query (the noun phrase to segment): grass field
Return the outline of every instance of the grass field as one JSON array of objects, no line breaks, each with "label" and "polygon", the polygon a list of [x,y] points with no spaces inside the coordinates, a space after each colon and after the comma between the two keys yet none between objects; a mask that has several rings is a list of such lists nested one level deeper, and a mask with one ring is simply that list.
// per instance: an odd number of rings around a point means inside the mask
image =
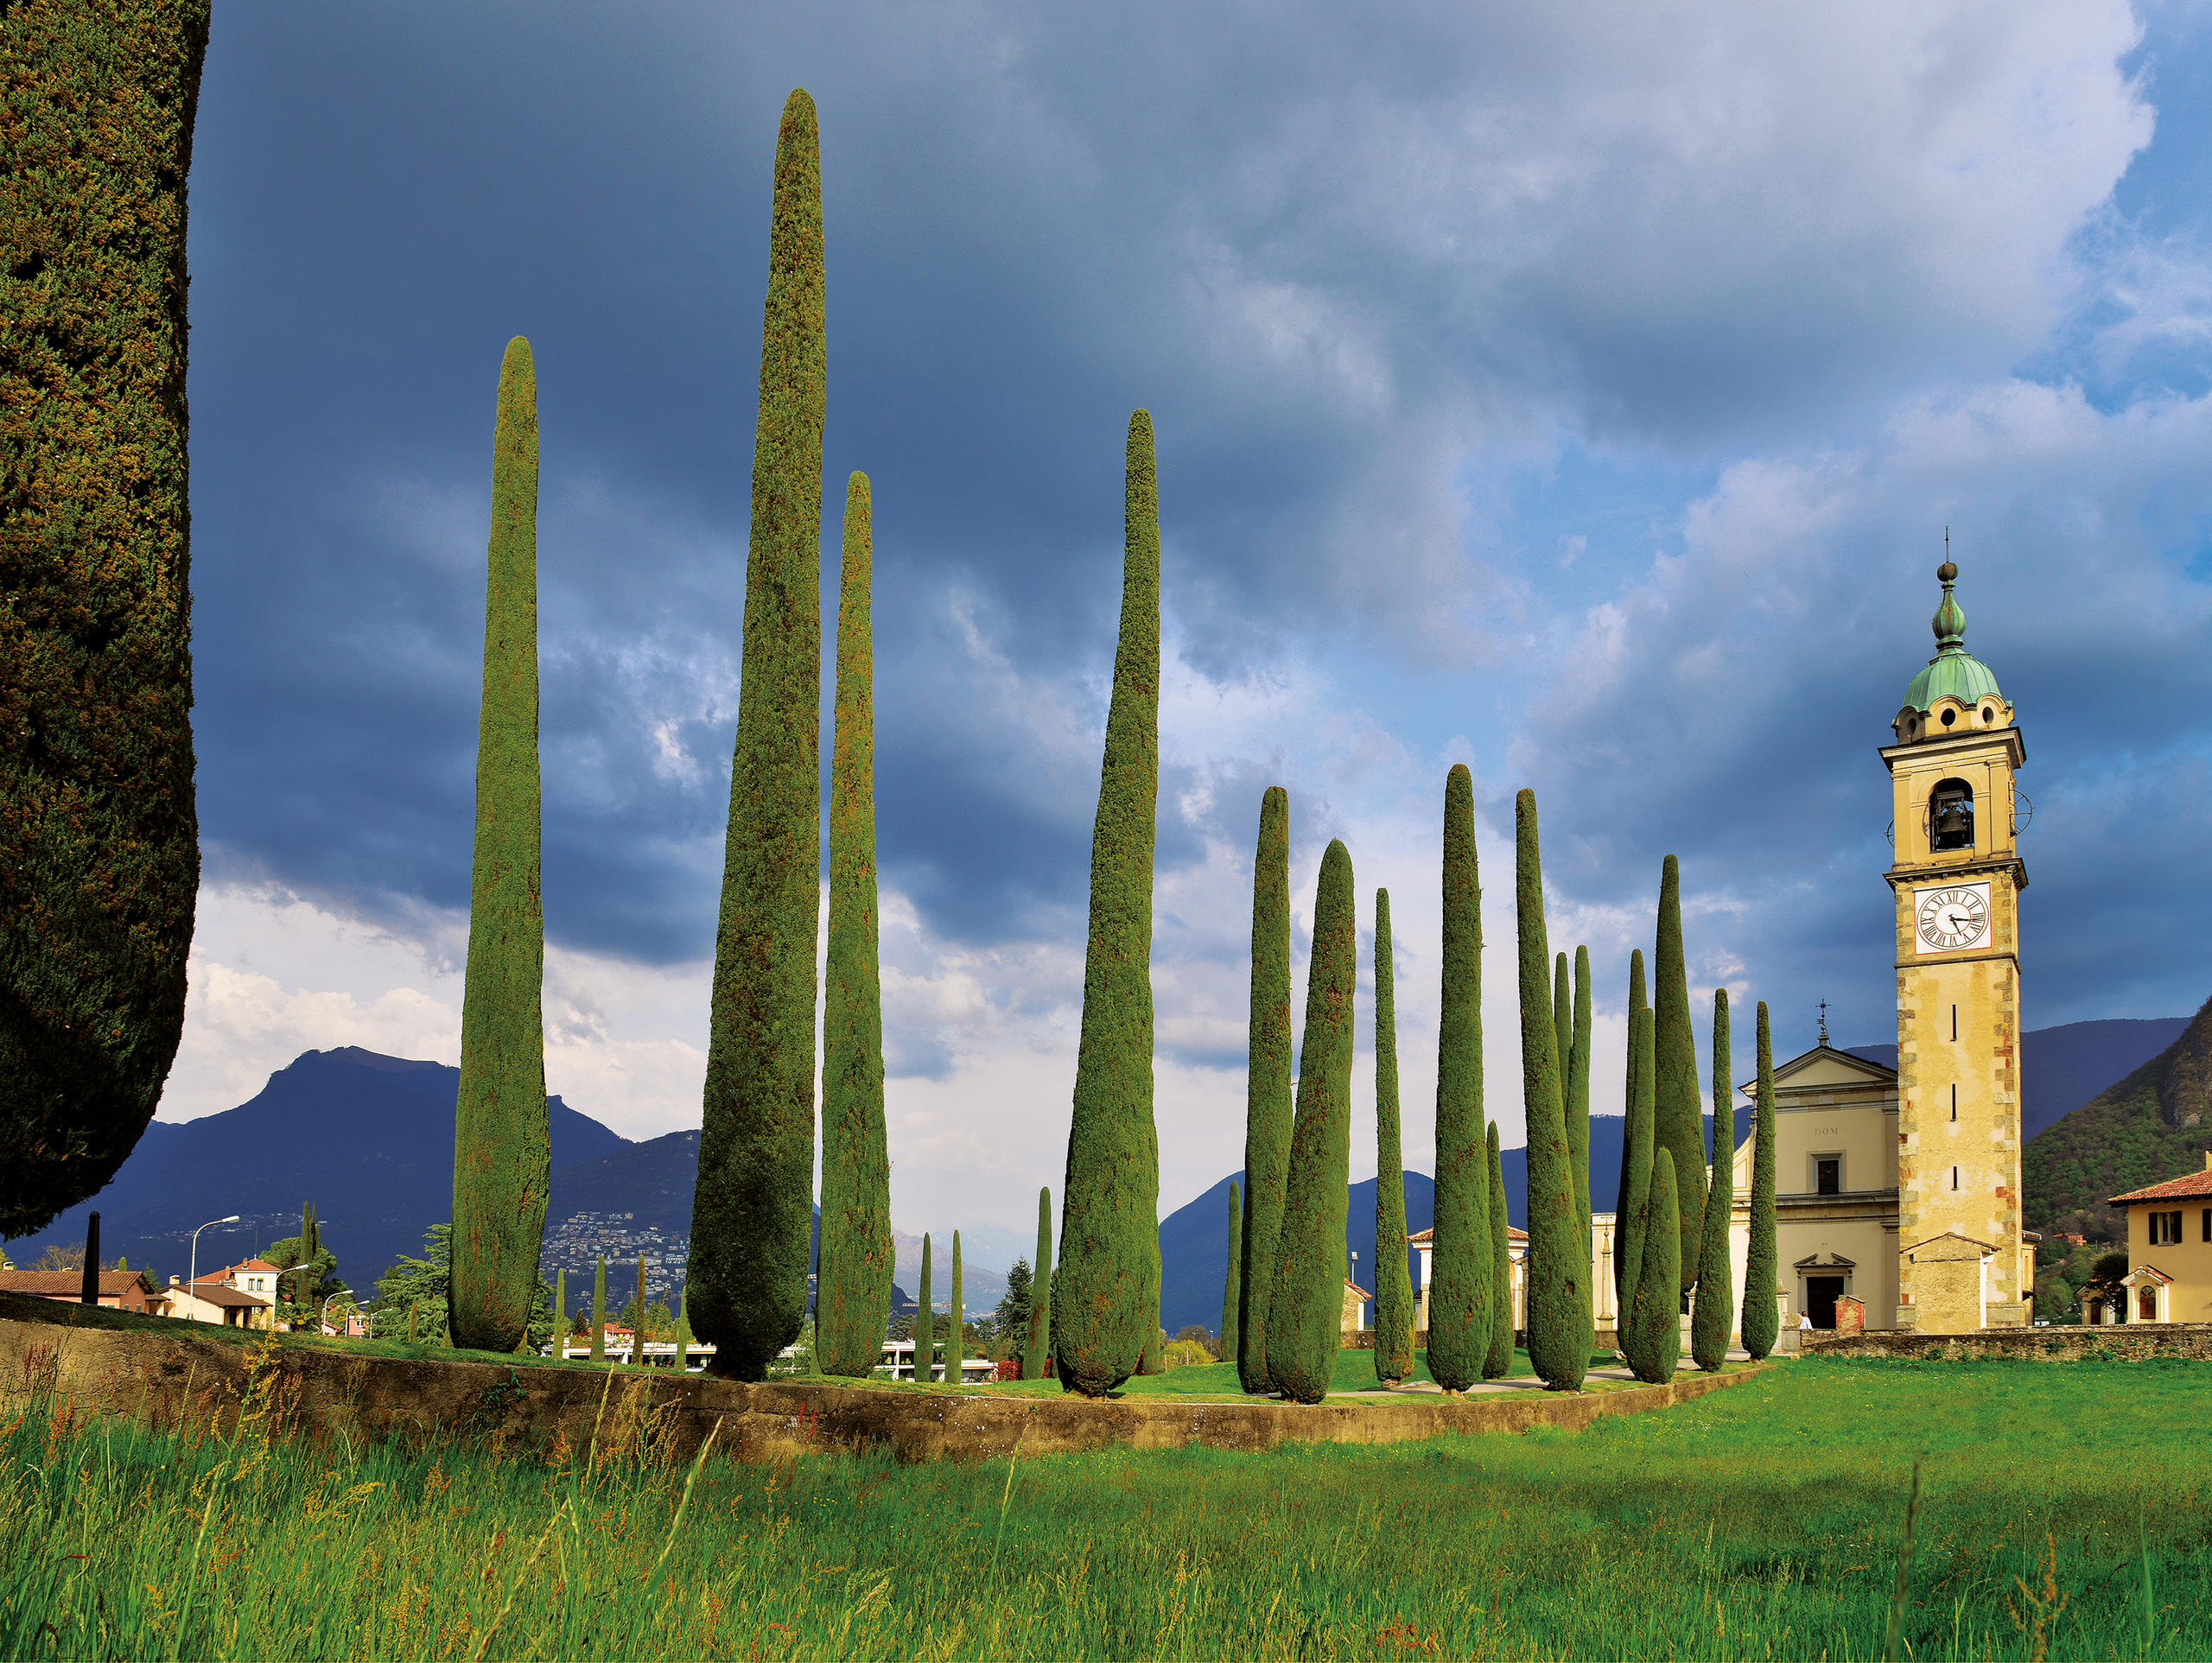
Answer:
[{"label": "grass field", "polygon": [[918,1466],[825,1453],[769,1467],[657,1461],[650,1427],[622,1427],[595,1452],[289,1443],[280,1393],[256,1393],[236,1437],[78,1422],[57,1402],[0,1431],[0,1658],[1173,1658],[1879,1657],[1916,1456],[1925,1456],[1903,1635],[1915,1658],[2171,1658],[2212,1653],[2212,1376],[2201,1363],[1940,1364],[1804,1361],[1672,1411],[1605,1420],[1586,1432],[1459,1437],[1381,1449],[1315,1445],[1265,1456],[1193,1450]]}]

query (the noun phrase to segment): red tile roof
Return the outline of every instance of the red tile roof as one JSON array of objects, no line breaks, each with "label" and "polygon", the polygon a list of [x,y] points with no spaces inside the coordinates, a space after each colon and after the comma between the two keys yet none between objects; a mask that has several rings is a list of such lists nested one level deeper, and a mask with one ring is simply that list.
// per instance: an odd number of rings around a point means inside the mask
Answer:
[{"label": "red tile roof", "polygon": [[[248,1293],[203,1278],[189,1295],[207,1304],[221,1308],[265,1309],[273,1303],[262,1296]],[[181,1286],[176,1292],[186,1292]]]},{"label": "red tile roof", "polygon": [[[82,1271],[61,1270],[54,1271],[0,1271],[0,1291],[51,1298],[80,1296],[83,1277]],[[104,1298],[118,1297],[134,1285],[143,1285],[148,1293],[155,1291],[141,1271],[104,1271],[98,1273],[98,1295]]]},{"label": "red tile roof", "polygon": [[2109,1198],[2112,1204],[2197,1196],[2212,1197],[2212,1169],[2190,1174]]},{"label": "red tile roof", "polygon": [[1345,1289],[1363,1301],[1372,1299],[1375,1296],[1369,1291],[1361,1288],[1355,1283],[1347,1279],[1345,1282]]}]

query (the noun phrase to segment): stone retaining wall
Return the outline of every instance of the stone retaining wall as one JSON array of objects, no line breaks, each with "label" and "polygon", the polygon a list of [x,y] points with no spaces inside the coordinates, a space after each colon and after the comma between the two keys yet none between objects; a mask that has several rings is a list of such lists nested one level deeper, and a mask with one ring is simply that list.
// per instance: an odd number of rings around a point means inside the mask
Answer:
[{"label": "stone retaining wall", "polygon": [[1951,1361],[2002,1359],[2048,1362],[2075,1362],[2085,1358],[2135,1361],[2153,1357],[2212,1359],[2212,1323],[2169,1324],[2139,1323],[2102,1326],[2062,1326],[1990,1329],[1970,1334],[1948,1336],[1885,1330],[1854,1333],[1817,1330],[1802,1334],[1803,1355],[1827,1357],[1894,1357]]}]

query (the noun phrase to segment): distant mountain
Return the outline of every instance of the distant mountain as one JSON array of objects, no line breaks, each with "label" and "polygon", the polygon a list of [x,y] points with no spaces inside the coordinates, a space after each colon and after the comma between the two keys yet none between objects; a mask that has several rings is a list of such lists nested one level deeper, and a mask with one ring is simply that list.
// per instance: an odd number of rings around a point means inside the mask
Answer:
[{"label": "distant mountain", "polygon": [[[2159,1019],[2094,1020],[2025,1031],[2022,1038],[2023,1138],[2031,1139],[2171,1044],[2190,1024],[2186,1016]],[[1892,1044],[1846,1048],[1850,1053],[1895,1069],[1897,1047]]]},{"label": "distant mountain", "polygon": [[[364,1292],[400,1254],[419,1252],[425,1229],[450,1217],[457,1069],[350,1048],[303,1053],[242,1107],[183,1123],[153,1122],[115,1178],[91,1201],[69,1209],[38,1235],[8,1246],[15,1263],[28,1264],[50,1242],[80,1247],[88,1209],[101,1211],[103,1257],[120,1254],[165,1277],[187,1272],[190,1231],[210,1219],[238,1213],[241,1224],[203,1230],[198,1249],[201,1269],[233,1262],[296,1230],[302,1203],[311,1200],[342,1278]],[[548,1101],[555,1168],[590,1161],[633,1147],[618,1134],[554,1097]]]},{"label": "distant mountain", "polygon": [[2125,1219],[2106,1203],[2110,1196],[2203,1170],[2205,1151],[2212,1146],[2212,1000],[2208,1002],[2165,1049],[2031,1139],[2024,1152],[2024,1217],[2029,1228],[2075,1230],[2115,1241],[2125,1240]]}]

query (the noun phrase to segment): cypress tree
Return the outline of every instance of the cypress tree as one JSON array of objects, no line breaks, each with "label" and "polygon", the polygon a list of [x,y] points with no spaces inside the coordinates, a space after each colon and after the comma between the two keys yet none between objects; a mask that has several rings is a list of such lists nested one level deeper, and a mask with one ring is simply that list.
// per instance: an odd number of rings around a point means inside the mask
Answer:
[{"label": "cypress tree", "polygon": [[419,1301],[410,1300],[408,1306],[408,1317],[406,1336],[408,1343],[412,1344],[418,1342],[418,1317]]},{"label": "cypress tree", "polygon": [[552,1355],[557,1359],[563,1355],[569,1331],[568,1316],[565,1298],[565,1268],[556,1271],[553,1319],[553,1334],[556,1348]]},{"label": "cypress tree", "polygon": [[1749,1238],[1739,1332],[1745,1349],[1754,1362],[1770,1354],[1778,1335],[1778,1315],[1776,1301],[1778,1273],[1776,1236],[1776,1110],[1767,1005],[1762,1000],[1757,1007],[1757,1054],[1758,1082],[1755,1101],[1754,1154],[1750,1203]]},{"label": "cypress tree", "polygon": [[1582,1283],[1582,1298],[1594,1343],[1595,1256],[1593,1247],[1593,1214],[1589,1163],[1592,1012],[1592,974],[1587,946],[1578,946],[1575,955],[1571,1061],[1566,1078],[1566,1123],[1571,1175],[1575,1187],[1575,1216],[1580,1223],[1582,1239],[1581,1264],[1592,1267]]},{"label": "cypress tree", "polygon": [[1655,1063],[1655,1147],[1665,1147],[1673,1156],[1679,1209],[1681,1292],[1688,1294],[1697,1279],[1702,1243],[1705,1136],[1681,930],[1678,861],[1671,854],[1664,858],[1654,968]]},{"label": "cypress tree", "polygon": [[1237,1321],[1240,1299],[1242,1244],[1242,1187],[1232,1179],[1229,1199],[1227,1266],[1219,1340],[1223,1357],[1234,1361],[1237,1354]]},{"label": "cypress tree", "polygon": [[1680,1342],[1679,1244],[1681,1240],[1679,1210],[1671,1151],[1658,1147],[1654,1152],[1651,1182],[1647,1205],[1646,1249],[1630,1318],[1630,1365],[1637,1378],[1653,1384],[1671,1381],[1679,1360]]},{"label": "cypress tree", "polygon": [[677,1309],[675,1322],[675,1337],[677,1348],[677,1365],[679,1369],[688,1369],[688,1357],[695,1339],[688,1317],[688,1282],[678,1289]]},{"label": "cypress tree", "polygon": [[603,1362],[606,1358],[606,1260],[601,1254],[596,1259],[592,1307],[592,1331],[590,1359],[594,1364]]},{"label": "cypress tree", "polygon": [[208,0],[18,0],[0,10],[0,1239],[31,1235],[112,1178],[151,1120],[180,1038],[199,873],[191,708],[187,376],[187,182],[209,14]]},{"label": "cypress tree", "polygon": [[1240,1383],[1247,1393],[1263,1393],[1274,1389],[1266,1361],[1268,1313],[1293,1122],[1287,864],[1287,795],[1282,787],[1272,786],[1263,793],[1255,866],[1249,1007],[1244,1227],[1243,1231],[1238,1362]]},{"label": "cypress tree", "polygon": [[1129,419],[1125,478],[1125,548],[1122,612],[1092,848],[1084,989],[1063,1203],[1060,1269],[1071,1284],[1059,1296],[1057,1371],[1065,1388],[1094,1398],[1121,1385],[1157,1344],[1159,1298],[1158,1152],[1153,1107],[1152,893],[1159,762],[1160,549],[1154,435],[1149,414],[1140,409]]},{"label": "cypress tree", "polygon": [[1693,1311],[1692,1354],[1700,1370],[1717,1373],[1723,1366],[1735,1315],[1729,1260],[1729,1233],[1732,1204],[1732,1071],[1727,992],[1722,987],[1715,991],[1712,1064],[1711,1180],[1707,1196],[1704,1236],[1700,1261],[1712,1273],[1700,1276]]},{"label": "cypress tree", "polygon": [[931,1299],[931,1240],[926,1232],[924,1237],[914,1332],[914,1379],[925,1384],[932,1378],[934,1360],[934,1317]]},{"label": "cypress tree", "polygon": [[830,873],[825,989],[820,1260],[817,1298],[817,1359],[826,1374],[865,1379],[874,1374],[888,1317],[893,1260],[888,1208],[888,1164],[885,1120],[873,767],[871,493],[868,476],[855,471],[848,480],[838,606],[834,733],[830,814]]},{"label": "cypress tree", "polygon": [[1471,775],[1465,765],[1454,765],[1446,777],[1442,836],[1440,995],[1435,1118],[1434,1219],[1426,1359],[1432,1376],[1446,1392],[1461,1392],[1484,1376],[1496,1325],[1503,1325],[1510,1354],[1510,1306],[1497,1304],[1491,1254],[1492,1183],[1484,1141],[1480,888],[1473,824]]},{"label": "cypress tree", "polygon": [[744,607],[741,681],[715,968],[690,1271],[702,1289],[701,1336],[715,1344],[715,1373],[740,1380],[765,1380],[771,1360],[798,1336],[805,1318],[812,1234],[815,955],[819,904],[819,535],[825,389],[822,208],[816,111],[809,95],[798,89],[785,103],[778,139]]},{"label": "cypress tree", "polygon": [[1325,854],[1319,878],[1293,1136],[1269,1310],[1268,1364],[1274,1384],[1287,1399],[1310,1404],[1321,1401],[1332,1382],[1341,1341],[1348,1189],[1350,1089],[1357,970],[1356,906],[1351,862],[1342,841],[1332,840]]},{"label": "cypress tree", "polygon": [[632,1364],[642,1366],[645,1360],[647,1293],[646,1269],[642,1249],[638,1258],[636,1280],[636,1317],[632,1334]]},{"label": "cypress tree", "polygon": [[1516,890],[1525,1119],[1528,1139],[1527,1333],[1531,1366],[1548,1390],[1579,1391],[1589,1361],[1586,1264],[1577,1264],[1582,1233],[1573,1220],[1573,1189],[1569,1169],[1553,990],[1548,984],[1548,951],[1542,898],[1539,831],[1534,792],[1524,789],[1516,797]]},{"label": "cypress tree", "polygon": [[1645,996],[1644,966],[1641,949],[1631,952],[1628,1009],[1623,1158],[1618,1190],[1613,1244],[1618,1335],[1624,1336],[1640,1276],[1643,1218],[1649,1183],[1649,1152],[1652,1148],[1652,1059],[1643,1036],[1649,1012]]},{"label": "cypress tree", "polygon": [[1044,1378],[1045,1361],[1051,1354],[1051,1294],[1053,1275],[1050,1190],[1048,1186],[1039,1188],[1037,1251],[1033,1273],[1031,1304],[1023,1358],[1022,1379],[1036,1380]]},{"label": "cypress tree", "polygon": [[946,1377],[949,1383],[958,1384],[963,1379],[962,1362],[964,1357],[964,1309],[961,1235],[956,1228],[952,1241],[950,1285],[950,1304],[947,1326]]},{"label": "cypress tree", "polygon": [[1376,1091],[1378,1142],[1378,1176],[1376,1196],[1376,1330],[1373,1356],[1378,1379],[1392,1385],[1411,1374],[1414,1365],[1414,1301],[1408,1269],[1395,1021],[1395,968],[1388,890],[1376,890],[1374,956]]},{"label": "cypress tree", "polygon": [[476,773],[476,815],[455,1136],[448,1325],[456,1346],[511,1351],[526,1331],[537,1283],[538,1256],[550,1188],[550,1152],[541,996],[544,933],[540,894],[540,791],[535,531],[539,450],[531,346],[519,335],[508,342],[499,375],[487,569],[483,682]]},{"label": "cypress tree", "polygon": [[1515,1330],[1512,1318],[1510,1239],[1507,1198],[1503,1185],[1499,1130],[1493,1120],[1487,1128],[1486,1149],[1489,1174],[1489,1246],[1487,1268],[1491,1286],[1490,1342],[1481,1362],[1482,1379],[1501,1379],[1510,1372],[1515,1349]]}]

